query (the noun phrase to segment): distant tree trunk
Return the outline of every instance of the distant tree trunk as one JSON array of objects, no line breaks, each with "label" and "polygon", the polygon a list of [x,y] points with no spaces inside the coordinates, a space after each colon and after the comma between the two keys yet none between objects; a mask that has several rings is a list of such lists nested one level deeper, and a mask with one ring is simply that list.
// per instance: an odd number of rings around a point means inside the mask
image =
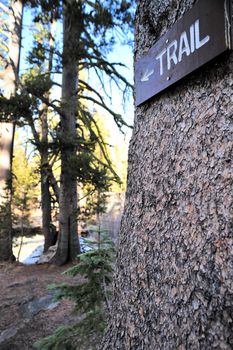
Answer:
[{"label": "distant tree trunk", "polygon": [[[0,260],[12,260],[12,230],[11,207],[12,177],[12,162],[13,156],[14,134],[14,123],[8,123],[0,123],[0,157],[1,161],[0,168],[0,203],[1,207],[0,224]],[[22,1],[15,1],[11,0],[8,14],[9,32],[9,41],[8,50],[9,48],[7,63],[3,76],[4,88],[4,95],[9,98],[10,96],[15,94],[17,83],[19,69],[22,25],[23,7]]]},{"label": "distant tree trunk", "polygon": [[[59,207],[59,231],[57,252],[52,262],[59,264],[63,264],[67,262],[75,259],[80,252],[79,241],[77,234],[77,184],[76,175],[73,168],[72,159],[76,158],[77,149],[76,146],[76,120],[77,98],[78,73],[77,68],[77,59],[74,55],[73,51],[78,39],[77,32],[79,24],[77,17],[74,21],[71,8],[64,8],[63,23],[63,63],[62,86],[62,107],[63,115],[61,118],[61,140],[62,144],[61,151],[61,175],[60,184]],[[79,6],[74,0],[72,6]]]},{"label": "distant tree trunk", "polygon": [[[42,105],[41,124],[41,131],[42,131],[40,152],[41,162],[41,192],[42,214],[42,231],[45,238],[44,249],[45,253],[48,249],[48,248],[56,243],[56,234],[53,228],[52,223],[52,213],[51,200],[50,187],[49,164],[49,156],[48,147],[49,149],[48,140],[48,106],[45,104]],[[50,52],[48,66],[48,70],[49,74],[52,70],[53,62],[54,40],[56,23],[54,20],[51,25],[50,39],[49,46]],[[50,92],[47,92],[45,97],[49,100],[50,96]]]},{"label": "distant tree trunk", "polygon": [[53,237],[51,229],[52,218],[51,213],[51,196],[49,186],[50,186],[48,174],[48,166],[49,162],[48,155],[48,109],[46,105],[43,105],[42,109],[41,122],[41,129],[42,133],[41,142],[40,152],[41,162],[40,168],[41,180],[41,195],[42,217],[42,231],[45,239],[44,248],[44,252],[46,252],[50,246],[55,245],[56,241],[55,237]]},{"label": "distant tree trunk", "polygon": [[[233,144],[232,140],[233,124],[232,113],[233,107],[232,92],[233,70],[233,52],[225,54],[161,94],[136,109],[134,130],[129,152],[128,183],[114,286],[114,296],[109,324],[101,348],[103,350],[192,350],[233,349],[233,217],[232,174]],[[159,1],[139,0],[136,18],[136,37],[135,58],[139,58],[194,4],[195,0],[169,0]]]},{"label": "distant tree trunk", "polygon": [[10,182],[11,178],[10,174],[11,170],[11,158],[13,134],[13,125],[10,123],[0,123],[0,158],[1,162],[0,167],[0,261],[5,261],[12,260],[13,256],[12,249],[12,231],[11,208],[11,186]]}]

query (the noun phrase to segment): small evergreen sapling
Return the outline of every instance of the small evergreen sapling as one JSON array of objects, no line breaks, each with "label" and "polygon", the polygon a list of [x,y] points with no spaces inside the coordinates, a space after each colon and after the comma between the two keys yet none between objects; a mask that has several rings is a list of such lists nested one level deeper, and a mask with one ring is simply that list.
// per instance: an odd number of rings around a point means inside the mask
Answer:
[{"label": "small evergreen sapling", "polygon": [[50,288],[57,290],[57,299],[69,298],[75,301],[76,305],[76,309],[81,315],[80,320],[77,324],[66,326],[62,326],[57,329],[54,334],[38,341],[34,345],[35,348],[41,350],[76,350],[78,349],[93,350],[97,349],[107,322],[108,314],[110,306],[111,292],[111,286],[115,253],[114,245],[104,232],[98,233],[98,240],[87,240],[88,245],[95,247],[90,251],[79,255],[80,262],[63,273],[73,276],[79,275],[83,277],[83,282],[77,285],[69,285],[65,284],[57,285],[51,285]]}]

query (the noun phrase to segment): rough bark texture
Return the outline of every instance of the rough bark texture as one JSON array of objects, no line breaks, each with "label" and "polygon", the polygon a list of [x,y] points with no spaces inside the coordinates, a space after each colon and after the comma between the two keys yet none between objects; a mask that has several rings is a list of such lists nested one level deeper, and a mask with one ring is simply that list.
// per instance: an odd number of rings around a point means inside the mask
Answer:
[{"label": "rough bark texture", "polygon": [[[59,230],[58,245],[56,254],[52,261],[58,264],[62,264],[75,259],[80,252],[79,241],[77,234],[77,179],[72,165],[72,161],[76,156],[77,151],[76,142],[76,119],[77,97],[77,91],[78,75],[76,58],[73,53],[75,42],[78,38],[77,35],[78,19],[76,19],[76,25],[72,18],[72,14],[64,7],[63,24],[63,62],[62,85],[62,105],[63,115],[61,118],[61,176],[60,183],[59,206]],[[75,2],[72,3],[75,7]]]},{"label": "rough bark texture", "polygon": [[[233,53],[227,53],[202,69],[181,81],[167,91],[136,109],[134,133],[130,144],[128,182],[125,209],[122,223],[120,243],[114,287],[114,296],[110,323],[101,346],[101,350],[152,350],[233,349],[233,242],[232,181],[233,125],[232,121],[233,107],[232,91],[233,83]],[[136,44],[135,53],[136,59],[145,53],[195,2],[191,0],[171,1],[140,0],[138,4],[136,20]]]},{"label": "rough bark texture", "polygon": [[[11,202],[12,180],[12,166],[14,137],[14,123],[0,123],[0,203],[1,207],[0,214],[0,260],[12,260],[12,237]],[[21,38],[22,25],[23,7],[22,1],[11,1],[8,15],[9,33],[8,56],[6,65],[3,76],[4,95],[8,98],[15,93],[17,84],[18,75],[20,58]]]}]

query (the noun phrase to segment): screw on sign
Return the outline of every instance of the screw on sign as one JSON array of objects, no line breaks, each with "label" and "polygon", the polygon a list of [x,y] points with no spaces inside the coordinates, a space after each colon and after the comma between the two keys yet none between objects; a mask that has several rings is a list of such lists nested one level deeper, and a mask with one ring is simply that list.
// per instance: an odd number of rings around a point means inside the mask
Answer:
[{"label": "screw on sign", "polygon": [[231,24],[230,5],[229,0],[199,0],[199,2],[180,20],[150,49],[146,55],[138,60],[135,65],[136,101],[137,106],[164,90],[187,75],[222,53],[231,48]]}]

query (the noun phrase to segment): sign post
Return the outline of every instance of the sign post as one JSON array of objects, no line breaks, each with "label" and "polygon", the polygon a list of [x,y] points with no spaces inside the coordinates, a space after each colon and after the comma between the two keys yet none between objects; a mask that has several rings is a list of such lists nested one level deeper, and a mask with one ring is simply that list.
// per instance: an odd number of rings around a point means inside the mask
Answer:
[{"label": "sign post", "polygon": [[231,48],[231,21],[229,0],[199,0],[199,2],[180,20],[150,49],[146,55],[138,60],[135,65],[136,103],[137,106],[164,90],[184,77],[227,50]]}]

